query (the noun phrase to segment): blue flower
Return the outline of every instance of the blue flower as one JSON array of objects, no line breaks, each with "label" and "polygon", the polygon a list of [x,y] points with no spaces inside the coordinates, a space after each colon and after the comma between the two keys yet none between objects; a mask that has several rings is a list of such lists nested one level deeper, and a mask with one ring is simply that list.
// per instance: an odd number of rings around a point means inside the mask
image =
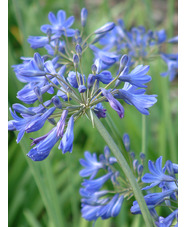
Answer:
[{"label": "blue flower", "polygon": [[45,159],[49,154],[54,145],[56,144],[60,137],[57,136],[57,127],[54,127],[49,134],[41,140],[40,141],[38,144],[27,153],[27,156],[33,160],[34,161],[41,161]]},{"label": "blue flower", "polygon": [[99,169],[103,168],[103,163],[97,161],[97,157],[95,153],[91,155],[91,153],[87,151],[84,154],[84,155],[86,159],[87,160],[81,159],[80,160],[80,164],[85,168],[79,172],[80,176],[85,177],[91,176],[90,177],[90,179],[93,179],[96,175]]},{"label": "blue flower", "polygon": [[117,112],[120,118],[123,118],[124,116],[124,109],[123,107],[118,100],[115,99],[110,92],[105,89],[102,88],[101,90],[103,95],[104,95],[109,102],[111,107]]},{"label": "blue flower", "polygon": [[81,13],[81,23],[82,27],[85,27],[87,19],[88,13],[88,12],[86,8],[82,8]]},{"label": "blue flower", "polygon": [[[158,221],[156,221],[156,223],[157,227],[168,227],[172,226],[172,224],[175,218],[177,219],[178,213],[178,209],[175,210],[169,215],[165,218],[164,218],[160,216]],[[177,222],[177,224],[175,226],[179,224]]]},{"label": "blue flower", "polygon": [[42,128],[45,122],[52,113],[54,112],[56,108],[54,107],[53,107],[49,109],[44,113],[40,116],[39,116],[32,121],[27,124],[25,131],[28,133],[32,132],[37,131]]},{"label": "blue flower", "polygon": [[113,174],[113,172],[110,172],[105,175],[99,178],[95,179],[84,179],[84,183],[83,181],[82,186],[84,186],[88,191],[93,192],[98,191],[103,185],[106,181],[110,179]]},{"label": "blue flower", "polygon": [[[53,55],[51,56],[58,55],[60,56],[60,54],[58,54],[58,51],[64,54],[65,54],[65,43],[64,41],[54,40],[55,41],[51,41],[50,44],[45,45],[44,48],[47,50],[48,54]],[[56,53],[55,49],[57,45],[57,51],[58,50]],[[56,43],[57,41],[57,44]]]},{"label": "blue flower", "polygon": [[119,214],[121,207],[121,206],[123,202],[124,198],[123,194],[122,196],[119,196],[119,194],[115,194],[111,200],[104,206],[102,206],[100,210],[97,213],[98,218],[100,215],[102,219],[107,219],[111,217],[115,217]]},{"label": "blue flower", "polygon": [[107,195],[109,192],[105,190],[106,191],[103,191],[92,193],[91,194],[86,192],[81,193],[82,196],[84,196],[86,197],[81,200],[82,202],[82,210],[81,208],[82,217],[89,221],[96,220],[100,217],[103,219],[107,219],[111,217],[115,217],[119,214],[124,198],[124,196],[119,196],[119,194],[115,194],[112,198],[108,197],[109,198],[104,198],[100,199],[100,197]]},{"label": "blue flower", "polygon": [[105,118],[106,116],[106,109],[104,109],[102,104],[100,103],[99,103],[94,107],[94,111],[98,118]]},{"label": "blue flower", "polygon": [[123,136],[123,143],[127,152],[131,151],[130,150],[130,139],[128,134],[126,132]]},{"label": "blue flower", "polygon": [[35,49],[44,47],[45,46],[49,43],[49,38],[45,36],[29,36],[28,40],[27,38],[28,43],[30,43],[31,48]]},{"label": "blue flower", "polygon": [[136,87],[131,85],[127,83],[126,82],[123,88],[118,90],[119,92],[114,96],[118,99],[123,99],[126,103],[130,105],[134,105],[138,111],[145,115],[149,115],[149,113],[148,108],[154,105],[157,101],[156,97],[158,96],[156,95],[150,95],[144,94],[145,90],[143,89],[136,89]]},{"label": "blue flower", "polygon": [[[174,190],[168,190],[163,192],[157,193],[151,193],[145,196],[144,195],[144,199],[146,203],[149,210],[153,209],[160,204],[164,202],[166,197],[172,195],[170,194],[174,193]],[[137,201],[134,201],[132,206],[131,209],[130,209],[133,214],[141,214],[141,211],[139,205]]]},{"label": "blue flower", "polygon": [[[27,87],[25,87],[17,93],[17,98],[27,104],[33,104],[37,99],[38,101],[38,98],[33,89],[33,87],[25,86]],[[51,86],[50,85],[46,85],[42,87],[41,88],[41,94],[43,94],[49,90]]]},{"label": "blue flower", "polygon": [[168,68],[167,72],[165,72],[161,73],[161,77],[162,75],[163,77],[169,75],[169,79],[170,81],[174,80],[175,76],[176,77],[178,70],[178,54],[167,54],[161,53],[161,56],[163,60],[164,60],[167,65]]},{"label": "blue flower", "polygon": [[14,119],[11,123],[10,125],[13,130],[18,130],[19,132],[17,139],[17,143],[19,143],[23,136],[25,132],[29,133],[35,131],[36,131],[43,127],[43,126],[45,122],[52,113],[54,112],[55,108],[56,107],[52,107],[44,113],[42,114],[33,114],[24,118],[21,118],[16,115],[16,113],[13,113],[10,107],[10,110],[11,114]]},{"label": "blue flower", "polygon": [[68,122],[68,124],[65,134],[63,136],[61,141],[60,142],[58,149],[61,149],[63,154],[67,153],[65,152],[70,152],[70,153],[72,152],[73,144],[74,137],[73,130],[74,124],[74,120],[73,116],[71,116]]},{"label": "blue flower", "polygon": [[109,71],[103,70],[105,71],[103,71],[98,74],[89,74],[87,81],[88,87],[89,88],[91,88],[93,85],[95,81],[96,79],[98,83],[99,81],[103,83],[104,84],[108,84],[113,80],[112,75]]},{"label": "blue flower", "polygon": [[28,108],[19,103],[16,103],[12,105],[12,108],[17,112],[22,114],[35,115],[35,112]]},{"label": "blue flower", "polygon": [[138,65],[138,66],[134,68],[136,69],[133,69],[128,75],[127,71],[129,70],[124,69],[121,73],[118,79],[124,82],[129,82],[129,83],[138,87],[147,87],[147,86],[143,84],[150,82],[148,81],[151,81],[151,76],[145,74],[149,71],[149,66]]},{"label": "blue flower", "polygon": [[118,55],[114,53],[102,50],[93,45],[89,45],[90,49],[93,50],[95,57],[96,60],[97,58],[101,60],[102,62],[102,67],[101,65],[102,70],[104,70],[110,67],[119,60],[119,55]]},{"label": "blue flower", "polygon": [[152,173],[147,173],[142,177],[142,181],[145,183],[151,183],[151,185],[149,186],[144,187],[143,190],[146,190],[151,188],[155,186],[160,184],[160,183],[164,181],[167,182],[173,182],[176,180],[173,177],[165,174],[165,170],[162,169],[162,156],[161,156],[156,160],[155,164],[150,160],[149,159],[148,165],[149,171]]},{"label": "blue flower", "polygon": [[98,34],[106,33],[112,30],[115,26],[116,25],[112,22],[109,22],[105,24],[105,25],[98,29],[93,33]]},{"label": "blue flower", "polygon": [[49,154],[54,145],[58,142],[59,139],[63,137],[64,128],[65,126],[65,122],[68,112],[67,110],[64,110],[58,123],[57,122],[57,126],[53,128],[50,132],[43,136],[35,139],[32,139],[33,141],[31,145],[37,144],[36,145],[36,146],[30,150],[28,154],[26,155],[29,157],[33,160],[36,161],[41,161],[45,159]]},{"label": "blue flower", "polygon": [[57,18],[51,11],[48,15],[48,18],[51,24],[51,25],[46,24],[41,26],[41,31],[45,33],[50,29],[52,34],[56,34],[60,37],[62,35],[66,35],[64,36],[70,37],[74,36],[75,32],[75,30],[70,28],[74,22],[74,16],[72,16],[67,19],[66,18],[66,12],[62,10],[59,10],[57,13]]},{"label": "blue flower", "polygon": [[176,37],[173,37],[166,41],[169,43],[178,43],[178,36],[174,36]]},{"label": "blue flower", "polygon": [[[77,72],[77,78],[76,76],[76,72],[72,71],[71,70],[68,74],[68,75],[67,79],[71,86],[75,88],[78,88],[79,86],[79,80],[82,86],[83,84],[83,79],[81,74]],[[83,75],[84,77],[84,81],[86,81],[85,75]],[[77,80],[78,77],[78,82]]]},{"label": "blue flower", "polygon": [[62,104],[58,96],[56,95],[51,99],[56,108],[62,109]]}]

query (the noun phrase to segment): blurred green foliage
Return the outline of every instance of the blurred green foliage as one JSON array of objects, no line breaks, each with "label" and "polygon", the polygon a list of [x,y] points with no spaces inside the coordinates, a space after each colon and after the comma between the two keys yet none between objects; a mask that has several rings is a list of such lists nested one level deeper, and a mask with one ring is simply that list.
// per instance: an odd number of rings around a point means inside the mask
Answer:
[{"label": "blurred green foliage", "polygon": [[[34,162],[25,155],[30,149],[29,145],[30,143],[29,136],[25,136],[21,144],[16,143],[16,134],[9,132],[9,146],[8,163],[9,177],[8,194],[9,198],[8,202],[9,208],[9,226],[28,226],[39,227],[43,226],[52,227],[78,227],[88,227],[92,224],[81,218],[80,209],[80,199],[79,190],[81,183],[81,179],[79,175],[80,166],[79,159],[83,157],[84,150],[88,150],[92,152],[101,153],[106,144],[96,130],[90,125],[92,124],[85,118],[79,120],[75,126],[74,132],[75,136],[73,153],[62,155],[60,151],[55,147],[48,158],[41,162]],[[115,21],[120,18],[124,19],[127,29],[132,26],[143,25],[148,29],[157,29],[166,28],[169,38],[177,32],[173,22],[177,1],[172,0],[162,1],[157,1],[160,5],[152,5],[156,1],[144,0],[109,1],[105,0],[90,1],[74,0],[63,1],[57,0],[9,0],[8,5],[9,10],[8,21],[9,26],[8,31],[9,38],[8,43],[9,68],[8,79],[8,88],[9,106],[19,101],[16,97],[16,92],[25,85],[17,80],[11,65],[20,63],[20,56],[33,56],[34,51],[29,46],[27,39],[29,35],[41,35],[40,26],[48,22],[47,16],[49,11],[57,12],[60,9],[64,9],[68,16],[73,15],[77,18],[74,27],[80,27],[80,14],[81,8],[86,7],[89,13],[86,34],[88,34],[108,21]],[[170,158],[173,162],[177,162],[177,152],[178,116],[177,107],[178,103],[177,96],[177,79],[170,84],[167,78],[161,78],[159,73],[167,69],[162,61],[158,60],[151,62],[150,74],[153,80],[149,83],[149,94],[158,94],[158,101],[150,110],[150,114],[147,118],[147,131],[146,135],[147,147],[147,159],[154,160],[161,155],[163,155],[163,162]],[[130,135],[132,148],[138,155],[141,151],[142,131],[142,115],[132,106],[124,105],[125,111],[125,115],[124,119],[119,119],[118,115],[110,107],[108,110],[110,116],[118,129],[118,133],[121,137],[126,132]],[[98,220],[95,226],[111,227],[134,227],[143,226],[143,221],[140,215],[134,216],[130,214],[130,206],[133,201],[125,201],[118,217],[104,221]],[[85,72],[89,72],[89,67],[92,63],[90,55],[86,59]],[[156,21],[156,13],[163,9],[163,17],[161,21]],[[102,119],[111,134],[113,130],[108,125],[106,120]],[[42,130],[46,130],[46,127],[39,132],[42,134]],[[35,138],[38,133],[34,133]],[[43,50],[39,53],[44,53]]]}]

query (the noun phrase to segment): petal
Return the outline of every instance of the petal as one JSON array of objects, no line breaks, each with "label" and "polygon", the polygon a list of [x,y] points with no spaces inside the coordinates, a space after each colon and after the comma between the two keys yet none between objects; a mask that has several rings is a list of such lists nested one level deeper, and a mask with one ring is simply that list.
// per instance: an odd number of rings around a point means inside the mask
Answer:
[{"label": "petal", "polygon": [[66,12],[63,10],[59,10],[57,14],[57,19],[59,24],[63,24],[66,18]]},{"label": "petal", "polygon": [[52,25],[56,25],[57,24],[57,20],[55,15],[51,12],[49,12],[48,17],[48,18]]},{"label": "petal", "polygon": [[42,32],[47,33],[48,28],[49,29],[52,29],[52,26],[47,24],[43,25],[42,25],[40,29]]},{"label": "petal", "polygon": [[63,27],[68,28],[71,26],[73,25],[71,24],[73,24],[75,19],[74,16],[72,16],[68,18],[63,25]]}]

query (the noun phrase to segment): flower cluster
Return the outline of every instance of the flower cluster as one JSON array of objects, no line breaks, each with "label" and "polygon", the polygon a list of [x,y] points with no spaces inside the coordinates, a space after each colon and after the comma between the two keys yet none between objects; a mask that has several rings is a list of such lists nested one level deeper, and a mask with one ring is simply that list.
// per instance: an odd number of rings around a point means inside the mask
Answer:
[{"label": "flower cluster", "polygon": [[[162,156],[161,156],[156,160],[155,164],[150,160],[149,159],[148,166],[150,173],[146,173],[142,178],[143,183],[150,183],[150,185],[143,188],[141,189],[143,190],[147,190],[147,195],[144,196],[145,201],[150,212],[152,216],[155,220],[155,222],[158,227],[163,226],[161,227],[165,226],[168,227],[173,225],[174,222],[174,226],[178,226],[178,210],[177,206],[178,200],[178,181],[176,175],[178,172],[178,165],[173,163],[169,160],[167,160],[164,167],[162,169]],[[159,206],[162,206],[164,203],[166,207],[169,210],[170,214],[166,217],[158,216],[157,212],[156,212],[155,208]],[[131,206],[131,211],[133,214],[137,214],[141,213],[139,206],[137,201],[135,201],[134,200],[132,208]],[[149,192],[149,189],[156,187],[154,186],[158,186],[161,190],[161,192],[157,192],[153,193]]]},{"label": "flower cluster", "polygon": [[[100,154],[99,159],[97,158],[96,153],[91,154],[90,152],[86,151],[84,155],[85,155],[85,159],[81,159],[80,164],[85,168],[80,171],[80,177],[85,178],[82,183],[83,188],[80,188],[80,193],[82,197],[81,202],[82,210],[81,208],[82,217],[89,221],[96,221],[100,217],[103,219],[107,219],[111,217],[116,217],[119,213],[124,199],[128,199],[133,196],[133,192],[127,179],[121,175],[118,169],[117,161],[115,157],[111,157],[109,148],[106,145],[104,149],[104,154]],[[123,136],[123,140],[126,150],[130,153],[129,157],[132,163],[133,163],[132,168],[134,173],[136,177],[137,182],[140,184],[143,171],[143,164],[145,156],[142,152],[140,155],[141,163],[136,159],[134,152],[130,151],[130,141],[127,133]],[[108,186],[105,190],[104,188],[107,182],[109,187],[109,180],[112,186],[110,190],[108,190]],[[86,178],[89,177],[89,179]]]},{"label": "flower cluster", "polygon": [[[33,57],[22,57],[23,63],[13,66],[17,79],[26,84],[17,94],[17,98],[25,104],[34,106],[25,107],[27,106],[18,103],[14,104],[10,110],[13,120],[9,120],[8,129],[18,131],[17,143],[21,141],[25,133],[29,133],[37,131],[43,127],[47,120],[50,124],[51,128],[48,133],[37,138],[31,138],[33,147],[27,154],[33,161],[40,161],[46,158],[56,143],[59,142],[58,148],[64,153],[68,152],[72,152],[74,135],[73,130],[74,124],[81,116],[86,115],[89,119],[93,121],[93,112],[100,118],[106,118],[106,110],[102,103],[109,102],[110,106],[117,112],[120,118],[124,118],[124,106],[117,100],[122,100],[126,103],[134,106],[141,114],[149,115],[149,108],[157,102],[156,95],[146,95],[147,83],[152,79],[148,74],[149,66],[139,65],[131,69],[130,58],[126,55],[110,54],[104,49],[99,49],[94,45],[104,36],[114,29],[116,24],[109,22],[86,37],[83,32],[86,25],[88,13],[84,7],[81,11],[81,30],[71,28],[74,22],[74,16],[67,18],[64,10],[59,10],[56,15],[50,12],[48,17],[50,24],[42,25],[40,30],[46,35],[42,36],[29,36],[28,41],[33,49],[42,48],[46,48],[47,54],[42,56],[37,51]],[[95,56],[90,67],[90,72],[87,76],[83,72],[85,53],[88,48],[94,52]],[[112,65],[120,60],[119,68],[117,72],[114,76],[108,70]],[[87,41],[94,35],[92,42]]]},{"label": "flower cluster", "polygon": [[[81,159],[80,164],[85,168],[80,171],[80,176],[84,178],[80,192],[82,197],[81,201],[82,209],[81,208],[82,217],[89,221],[95,221],[100,217],[104,219],[117,216],[119,213],[124,200],[128,200],[134,195],[127,178],[121,175],[118,169],[117,161],[114,157],[110,157],[110,152],[107,146],[104,149],[104,154],[99,155],[99,161],[97,158],[96,153],[85,152],[85,159]],[[143,175],[144,168],[145,154],[140,152],[140,162],[135,157],[135,153],[130,148],[130,139],[128,134],[124,134],[123,138],[123,142],[125,149],[129,155],[130,161],[132,164],[131,168],[142,191],[146,190],[148,194],[143,197],[151,214],[155,221],[155,224],[159,227],[167,227],[172,226],[174,220],[178,220],[178,210],[177,206],[178,198],[178,181],[176,175],[178,172],[178,165],[173,163],[169,159],[162,169],[162,157],[160,156],[154,164],[150,159],[148,165],[150,173],[146,173]],[[171,213],[166,217],[159,216],[155,209],[156,207],[164,205]],[[141,210],[137,201],[134,201],[130,210],[132,214],[141,214]],[[153,193],[149,192],[149,189],[156,187],[157,185],[162,191]],[[111,181],[112,189],[108,190],[110,185],[108,181]],[[95,178],[99,173],[103,174],[97,178]],[[150,183],[150,186],[145,186],[145,183]],[[89,177],[89,179],[85,178]]]},{"label": "flower cluster", "polygon": [[[167,54],[162,52],[161,49],[162,44],[178,43],[178,38],[177,36],[170,39],[167,39],[166,31],[163,29],[158,31],[146,30],[144,26],[133,27],[129,30],[126,28],[123,20],[119,19],[116,26],[108,33],[103,35],[99,41],[99,43],[103,46],[103,50],[109,55],[109,53],[116,55],[121,55],[124,53],[128,53],[128,55],[131,59],[131,64],[141,61],[145,62],[155,58],[158,54],[162,58],[167,65],[168,69],[166,73],[163,73],[160,75],[165,76],[169,75],[169,80],[172,81],[177,74],[178,68],[178,54]],[[96,56],[100,51],[96,47],[92,47],[92,48]]]}]

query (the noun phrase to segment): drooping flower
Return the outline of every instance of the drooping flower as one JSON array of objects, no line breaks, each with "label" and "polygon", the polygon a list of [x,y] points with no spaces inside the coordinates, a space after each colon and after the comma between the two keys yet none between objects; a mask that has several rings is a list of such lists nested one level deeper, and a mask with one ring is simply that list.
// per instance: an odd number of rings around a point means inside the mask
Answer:
[{"label": "drooping flower", "polygon": [[127,104],[135,106],[138,111],[145,115],[149,115],[149,113],[148,108],[154,105],[157,101],[156,97],[158,96],[156,95],[148,95],[143,93],[145,93],[145,89],[137,89],[136,86],[130,85],[129,83],[125,83],[124,87],[121,90],[120,88],[118,94],[115,95],[115,97],[119,99],[123,99]]},{"label": "drooping flower", "polygon": [[101,90],[103,94],[109,102],[111,107],[117,112],[120,118],[123,118],[124,116],[124,109],[123,107],[118,100],[115,99],[110,92],[102,88],[102,90]]},{"label": "drooping flower", "polygon": [[70,152],[70,153],[72,152],[73,144],[74,135],[73,130],[74,124],[74,120],[73,116],[71,116],[68,122],[68,124],[65,134],[64,134],[60,143],[58,149],[61,149],[62,151],[62,153]]}]

